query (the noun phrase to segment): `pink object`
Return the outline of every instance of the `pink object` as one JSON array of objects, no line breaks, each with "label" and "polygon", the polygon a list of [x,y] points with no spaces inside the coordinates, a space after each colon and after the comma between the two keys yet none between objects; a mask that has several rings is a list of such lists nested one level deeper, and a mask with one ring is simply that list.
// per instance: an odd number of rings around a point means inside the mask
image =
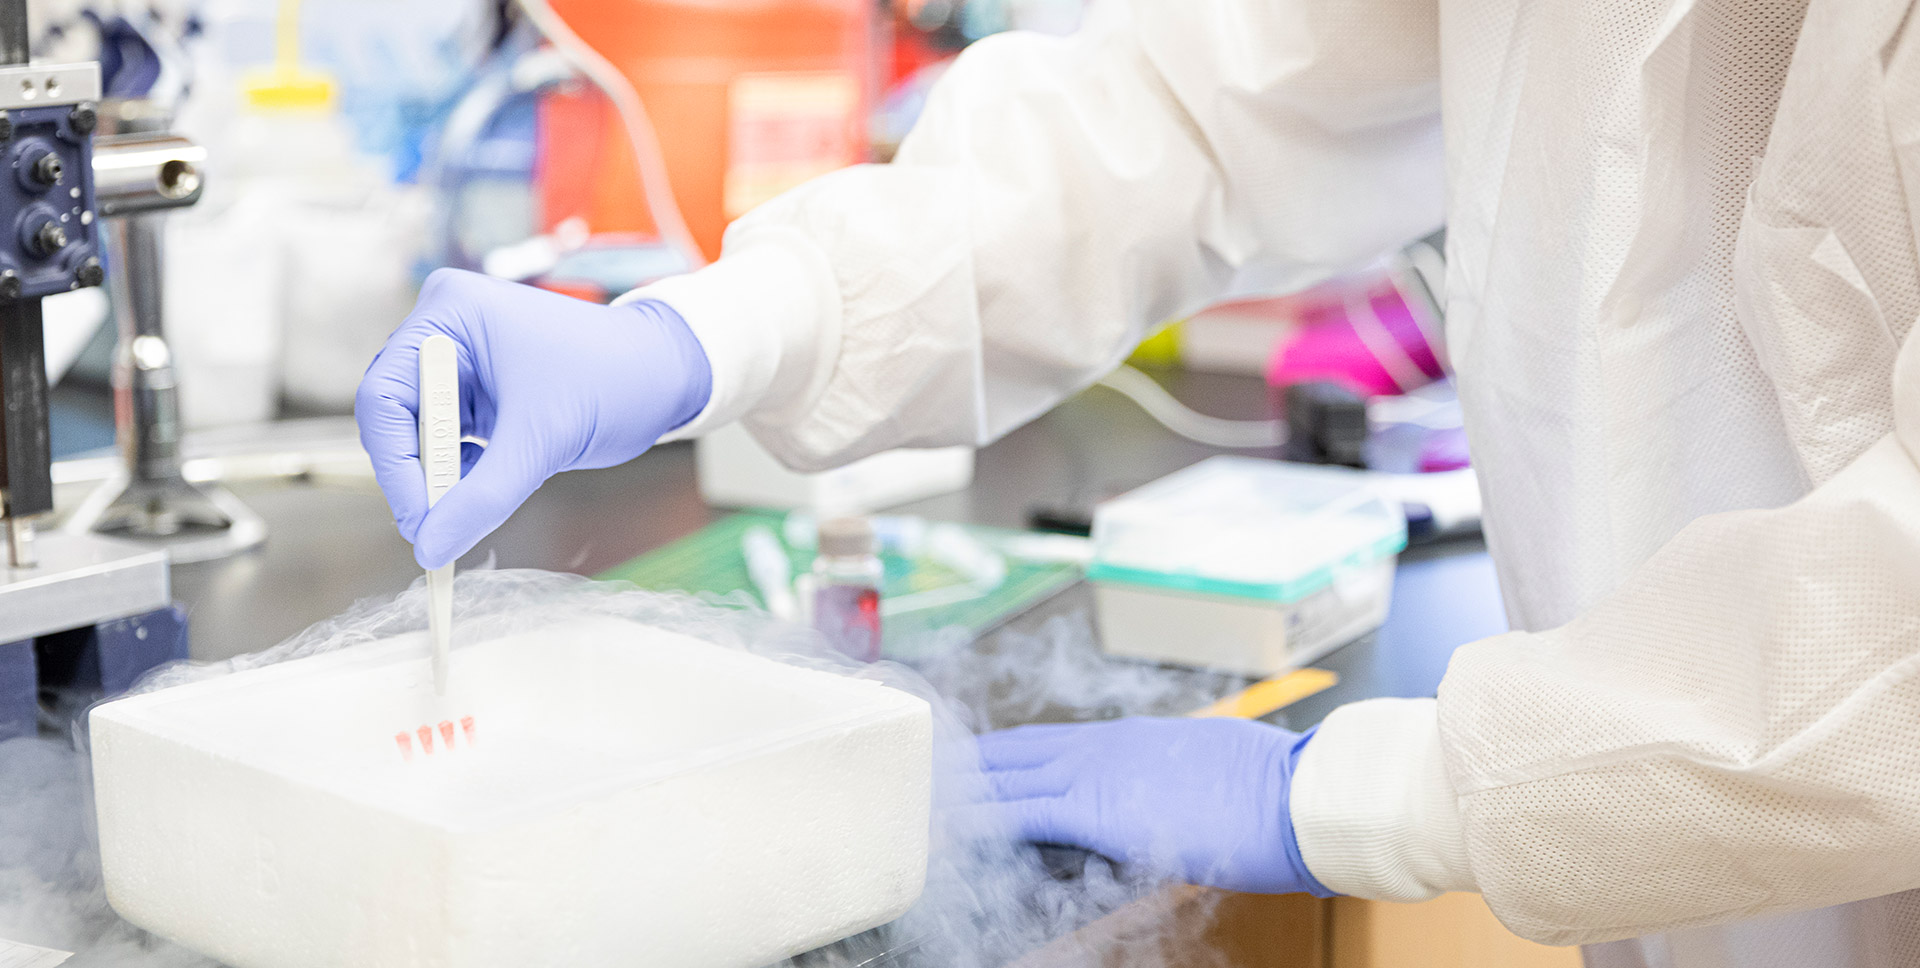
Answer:
[{"label": "pink object", "polygon": [[1266,374],[1270,385],[1283,386],[1312,381],[1335,382],[1365,396],[1398,395],[1443,377],[1445,368],[1410,307],[1391,284],[1382,279],[1365,285],[1332,284],[1301,297],[1300,332],[1277,348]]},{"label": "pink object", "polygon": [[1456,470],[1470,466],[1466,433],[1461,427],[1431,431],[1421,450],[1419,470],[1424,473]]},{"label": "pink object", "polygon": [[414,758],[415,736],[420,750],[427,756],[435,755],[436,747],[442,752],[451,753],[456,750],[456,735],[464,735],[466,747],[474,747],[476,740],[476,723],[472,714],[460,717],[457,727],[454,720],[441,720],[436,723],[423,724],[411,732],[401,731],[394,736],[403,760],[410,761]]}]

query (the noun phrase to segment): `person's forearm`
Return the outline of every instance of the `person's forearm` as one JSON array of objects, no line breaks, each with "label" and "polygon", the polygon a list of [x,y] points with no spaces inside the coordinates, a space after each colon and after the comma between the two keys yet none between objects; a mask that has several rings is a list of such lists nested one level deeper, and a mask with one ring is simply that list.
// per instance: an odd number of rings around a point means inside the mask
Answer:
[{"label": "person's forearm", "polygon": [[839,350],[839,294],[824,255],[803,235],[774,228],[744,240],[729,240],[728,256],[691,275],[671,278],[624,295],[617,304],[648,298],[660,299],[680,313],[705,349],[713,372],[712,397],[697,417],[668,435],[666,440],[687,439],[756,411],[778,414],[803,412],[819,393],[822,376],[831,370]]},{"label": "person's forearm", "polygon": [[1591,942],[1825,906],[1920,887],[1920,716],[1920,594],[1920,468],[1891,434],[1826,484],[1789,507],[1713,515],[1694,521],[1605,600],[1563,628],[1472,643],[1456,653],[1439,693],[1439,723],[1478,884],[1497,915],[1521,935],[1551,943]]},{"label": "person's forearm", "polygon": [[[774,454],[796,469],[820,469],[891,447],[984,443],[1027,421],[1113,368],[1156,325],[1198,309],[1239,283],[1299,284],[1390,249],[1437,226],[1443,204],[1432,39],[1415,18],[1358,21],[1316,15],[1327,0],[1295,0],[1285,16],[1253,15],[1246,0],[1148,1],[1140,9],[1155,25],[1104,27],[1067,40],[1009,33],[969,47],[934,90],[922,118],[892,164],[859,166],[816,179],[749,212],[730,229],[719,266],[649,290],[685,314],[716,358],[716,399],[691,432],[738,415]],[[1357,76],[1347,58],[1399,51],[1393,71]],[[728,266],[736,258],[770,263],[763,279]],[[1341,125],[1318,123],[1330,111]]]}]

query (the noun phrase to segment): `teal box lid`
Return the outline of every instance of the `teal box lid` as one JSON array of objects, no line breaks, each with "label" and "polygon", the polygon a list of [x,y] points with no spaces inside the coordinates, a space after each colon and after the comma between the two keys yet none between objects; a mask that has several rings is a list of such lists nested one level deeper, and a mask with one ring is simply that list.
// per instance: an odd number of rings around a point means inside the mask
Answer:
[{"label": "teal box lid", "polygon": [[1395,555],[1406,546],[1405,519],[1399,506],[1372,488],[1363,473],[1349,469],[1231,456],[1211,458],[1098,506],[1093,527],[1094,553],[1088,580],[1182,592],[1256,599],[1281,603],[1297,601],[1333,583],[1342,572]]}]

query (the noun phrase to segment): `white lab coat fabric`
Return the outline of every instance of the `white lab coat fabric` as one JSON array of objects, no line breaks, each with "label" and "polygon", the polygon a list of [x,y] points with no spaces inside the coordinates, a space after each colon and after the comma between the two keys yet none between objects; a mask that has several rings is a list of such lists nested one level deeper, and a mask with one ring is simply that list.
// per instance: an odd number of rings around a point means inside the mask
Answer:
[{"label": "white lab coat fabric", "polygon": [[1069,40],[993,37],[963,55],[893,164],[838,172],[773,201],[735,224],[715,266],[648,290],[680,308],[709,350],[716,394],[689,433],[738,417],[796,467],[829,465],[888,447],[988,440],[1029,419],[1119,361],[1151,325],[1236,290],[1299,285],[1449,224],[1448,334],[1483,489],[1488,536],[1517,632],[1460,649],[1435,700],[1361,702],[1333,713],[1303,757],[1294,787],[1294,820],[1307,864],[1330,888],[1367,897],[1418,899],[1448,889],[1477,889],[1517,933],[1556,944],[1647,937],[1589,950],[1595,965],[1920,964],[1920,892],[1920,835],[1920,345],[1906,339],[1920,305],[1920,19],[1900,0],[1134,0],[1131,16]]}]

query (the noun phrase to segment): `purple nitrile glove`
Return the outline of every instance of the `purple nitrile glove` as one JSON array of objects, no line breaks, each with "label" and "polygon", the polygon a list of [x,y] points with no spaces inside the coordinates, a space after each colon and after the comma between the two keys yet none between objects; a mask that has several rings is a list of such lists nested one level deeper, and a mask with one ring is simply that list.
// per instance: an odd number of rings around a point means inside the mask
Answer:
[{"label": "purple nitrile glove", "polygon": [[[428,277],[415,308],[374,359],[357,391],[355,410],[361,438],[403,537],[414,544],[417,563],[430,570],[451,562],[504,522],[546,479],[561,471],[614,466],[637,456],[704,409],[711,392],[711,373],[705,352],[680,315],[664,303],[648,299],[622,306],[601,305],[464,271],[440,269]],[[418,350],[425,338],[436,333],[451,336],[457,344],[463,433],[488,440],[484,451],[463,447],[464,477],[428,512],[423,473],[418,463]]]},{"label": "purple nitrile glove", "polygon": [[1294,766],[1312,733],[1298,734],[1259,722],[1233,719],[1171,719],[1138,717],[1105,722],[1021,727],[980,736],[980,753],[998,809],[1018,835],[1030,841],[1083,847],[1123,862],[1144,864],[1196,884],[1246,892],[1331,894],[1308,870],[1300,854],[1290,817],[1289,796]]}]

